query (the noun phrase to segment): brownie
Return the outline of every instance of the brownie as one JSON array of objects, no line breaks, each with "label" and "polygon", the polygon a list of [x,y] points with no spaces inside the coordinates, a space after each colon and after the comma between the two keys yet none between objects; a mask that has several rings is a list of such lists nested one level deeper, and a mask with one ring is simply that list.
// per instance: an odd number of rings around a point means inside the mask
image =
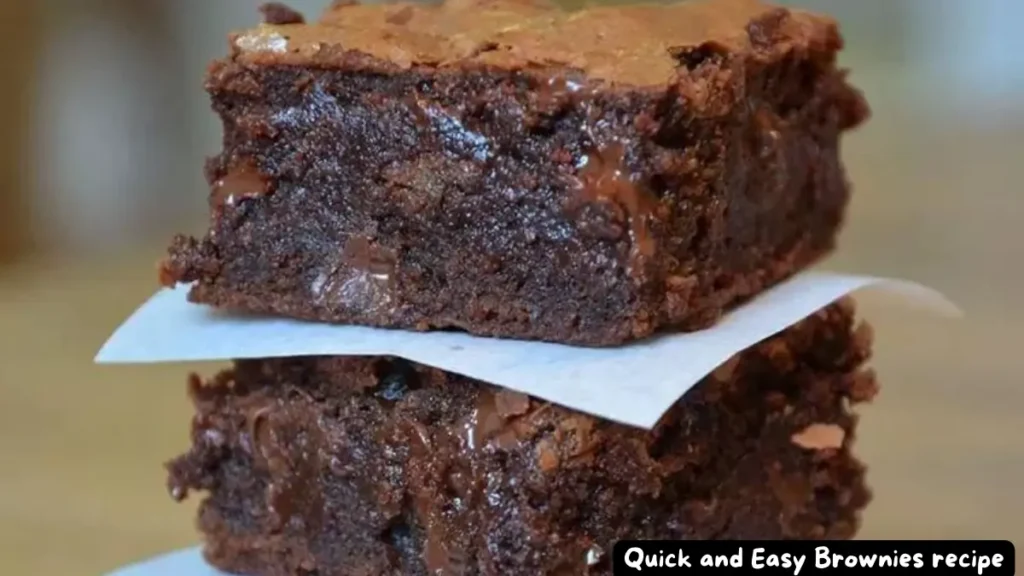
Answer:
[{"label": "brownie", "polygon": [[865,120],[869,109],[835,62],[843,41],[831,19],[747,0],[720,0],[588,8],[574,13],[533,1],[465,0],[436,4],[336,4],[315,24],[275,7],[270,22],[233,36],[231,54],[209,68],[206,86],[224,126],[223,150],[207,164],[211,209],[210,227],[202,238],[176,237],[160,270],[164,284],[192,283],[191,300],[224,308],[333,322],[413,329],[460,329],[476,334],[600,346],[615,345],[667,330],[688,331],[707,327],[731,307],[813,263],[832,249],[850,194],[839,156],[840,135]]},{"label": "brownie", "polygon": [[240,361],[208,382],[193,376],[189,389],[196,407],[190,451],[168,464],[170,493],[180,500],[196,489],[207,493],[198,513],[208,561],[222,569],[254,576],[489,575],[513,576],[611,574],[607,556],[618,539],[846,539],[856,534],[859,512],[869,500],[862,465],[850,454],[856,419],[849,406],[872,399],[876,391],[873,374],[863,368],[871,345],[867,325],[855,328],[851,306],[839,303],[740,354],[688,392],[651,431],[620,425],[450,373],[388,357],[318,357]]}]

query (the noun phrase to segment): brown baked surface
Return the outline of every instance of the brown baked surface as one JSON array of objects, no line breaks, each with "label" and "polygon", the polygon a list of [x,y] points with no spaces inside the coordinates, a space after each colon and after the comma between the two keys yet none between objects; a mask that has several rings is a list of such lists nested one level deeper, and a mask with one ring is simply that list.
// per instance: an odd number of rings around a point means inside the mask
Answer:
[{"label": "brown baked surface", "polygon": [[[833,20],[744,0],[713,0],[675,5],[594,8],[572,13],[538,4],[497,1],[430,6],[394,5],[343,6],[329,12],[320,23],[267,25],[235,37],[233,54],[212,66],[206,83],[225,128],[223,151],[207,165],[211,205],[211,227],[202,238],[177,237],[160,271],[163,283],[193,282],[192,300],[226,308],[333,322],[416,329],[462,329],[476,334],[602,346],[619,344],[668,330],[685,331],[707,327],[730,308],[830,253],[850,195],[839,155],[840,134],[865,120],[868,108],[834,62],[842,42]],[[266,12],[276,21],[295,21],[296,15],[280,9]]]},{"label": "brown baked surface", "polygon": [[[380,69],[408,69],[415,66],[458,67],[489,67],[516,70],[526,67],[566,67],[583,71],[590,78],[632,85],[661,87],[675,79],[681,53],[707,44],[723,51],[742,53],[754,49],[747,26],[779,17],[778,8],[755,0],[698,0],[661,4],[632,3],[567,11],[539,0],[456,0],[440,3],[336,4],[315,23],[266,24],[233,35],[232,46],[238,59],[255,64],[343,62],[345,52],[358,54],[370,66]],[[791,39],[828,44],[835,24],[829,18],[791,9],[775,33]]]},{"label": "brown baked surface", "polygon": [[862,367],[870,352],[870,330],[854,327],[850,305],[833,306],[739,355],[685,395],[650,432],[615,424],[451,374],[390,358],[311,358],[243,361],[206,383],[194,377],[189,386],[196,408],[190,451],[169,464],[169,487],[174,498],[185,498],[193,489],[207,492],[198,515],[209,561],[221,569],[257,576],[345,576],[453,574],[513,576],[611,574],[606,560],[614,541],[625,538],[742,539],[846,539],[856,534],[859,512],[869,500],[861,466],[850,452],[856,421],[848,406],[871,399],[877,390],[873,375]]}]

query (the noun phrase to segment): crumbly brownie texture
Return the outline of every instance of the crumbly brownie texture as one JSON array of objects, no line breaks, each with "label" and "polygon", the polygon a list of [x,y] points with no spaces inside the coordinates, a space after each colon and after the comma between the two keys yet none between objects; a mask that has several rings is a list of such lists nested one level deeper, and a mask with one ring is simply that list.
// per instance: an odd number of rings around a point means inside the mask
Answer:
[{"label": "crumbly brownie texture", "polygon": [[177,237],[160,269],[164,284],[193,283],[192,300],[221,307],[335,322],[418,329],[459,328],[476,334],[604,346],[641,338],[663,329],[695,330],[712,324],[725,310],[813,262],[832,248],[849,195],[839,156],[840,134],[865,120],[868,108],[834,63],[842,42],[833,20],[744,0],[594,8],[571,13],[532,2],[494,1],[435,4],[338,5],[317,24],[265,25],[234,37],[231,57],[212,64],[206,84],[225,129],[222,153],[208,162],[212,219],[204,238]]},{"label": "crumbly brownie texture", "polygon": [[316,358],[241,361],[206,384],[194,377],[189,386],[196,406],[190,451],[169,464],[169,487],[176,500],[196,489],[208,492],[198,516],[209,561],[219,568],[255,576],[332,575],[493,575],[514,576],[610,574],[607,555],[616,539],[630,538],[737,539],[846,539],[856,533],[859,512],[869,500],[862,467],[850,454],[856,420],[848,406],[871,399],[877,391],[872,373],[861,369],[870,348],[867,328],[853,330],[850,308],[835,305],[799,325],[748,350],[691,390],[651,432],[619,425],[441,371],[389,358]]}]

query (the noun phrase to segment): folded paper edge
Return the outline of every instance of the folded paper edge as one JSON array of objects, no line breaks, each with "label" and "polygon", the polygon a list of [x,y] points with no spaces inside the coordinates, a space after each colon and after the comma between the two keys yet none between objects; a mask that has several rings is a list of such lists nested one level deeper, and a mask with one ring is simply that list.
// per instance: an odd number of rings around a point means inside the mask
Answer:
[{"label": "folded paper edge", "polygon": [[[831,303],[864,290],[880,289],[897,294],[906,306],[928,309],[940,316],[952,318],[961,318],[966,314],[959,306],[939,291],[919,283],[899,279],[824,272],[808,272],[791,278],[788,282],[803,277],[814,275],[823,276],[827,275],[853,277],[861,276],[862,283],[836,297]],[[172,288],[162,288],[135,309],[129,317],[121,323],[104,343],[93,358],[94,363],[116,365],[149,364],[207,361],[212,362],[230,360],[232,358],[188,357],[173,359],[110,359],[111,345],[116,342],[120,333],[130,321],[155,299],[163,294],[176,291]],[[794,325],[807,317],[807,315],[779,329],[780,332]],[[751,302],[786,284],[782,283],[755,298]],[[391,328],[364,327],[371,330],[396,330]],[[542,345],[564,346],[566,344],[538,342]],[[927,305],[915,306],[914,302],[926,301]],[[267,316],[265,320],[280,320],[283,318]],[[488,339],[491,337],[466,335],[472,338]],[[744,307],[741,306],[727,313],[726,317]],[[191,306],[209,308],[204,305],[190,303]],[[630,344],[644,344],[642,341]],[[705,330],[714,330],[714,326]],[[671,336],[671,333],[659,336]]]},{"label": "folded paper edge", "polygon": [[118,568],[106,574],[106,576],[227,576],[222,572],[218,571],[207,563],[203,557],[202,548],[198,546],[165,553]]}]

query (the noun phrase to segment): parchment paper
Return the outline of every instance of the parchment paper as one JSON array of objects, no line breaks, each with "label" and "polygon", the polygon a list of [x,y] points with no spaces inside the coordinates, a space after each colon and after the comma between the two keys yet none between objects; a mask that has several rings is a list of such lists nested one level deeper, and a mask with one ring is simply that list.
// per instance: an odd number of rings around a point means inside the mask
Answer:
[{"label": "parchment paper", "polygon": [[192,548],[167,554],[142,562],[125,567],[108,574],[107,576],[230,576],[211,567],[204,560],[199,548]]},{"label": "parchment paper", "polygon": [[944,315],[959,316],[957,307],[936,291],[911,282],[828,272],[807,272],[779,285],[731,313],[710,329],[692,333],[668,335],[618,348],[595,349],[538,342],[476,337],[455,332],[417,332],[304,322],[288,319],[231,315],[186,302],[187,286],[159,291],[117,330],[95,358],[99,363],[144,363],[319,355],[393,355],[465,375],[615,421],[650,429],[665,411],[691,387],[734,354],[790,326],[846,294],[869,287],[885,291],[902,303]]}]

